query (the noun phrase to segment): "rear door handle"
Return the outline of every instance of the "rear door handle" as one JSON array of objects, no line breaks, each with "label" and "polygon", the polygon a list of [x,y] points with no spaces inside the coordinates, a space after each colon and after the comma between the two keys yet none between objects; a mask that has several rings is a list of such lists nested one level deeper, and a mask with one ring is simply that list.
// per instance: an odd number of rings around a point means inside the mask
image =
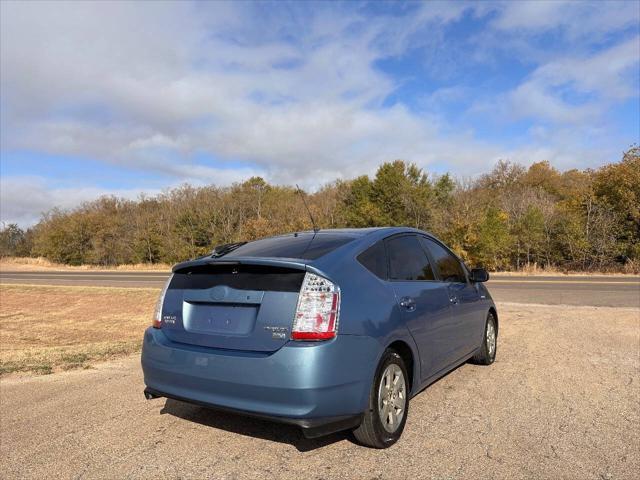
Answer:
[{"label": "rear door handle", "polygon": [[416,304],[414,299],[410,297],[403,297],[400,301],[399,303],[401,307],[402,307],[408,311],[414,311],[416,308]]}]

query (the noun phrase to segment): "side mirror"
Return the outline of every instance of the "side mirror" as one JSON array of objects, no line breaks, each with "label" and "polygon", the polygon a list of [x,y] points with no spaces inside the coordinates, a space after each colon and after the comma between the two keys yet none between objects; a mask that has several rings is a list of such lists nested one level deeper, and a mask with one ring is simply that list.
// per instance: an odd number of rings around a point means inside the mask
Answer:
[{"label": "side mirror", "polygon": [[487,282],[489,279],[489,273],[483,268],[475,268],[471,270],[470,280],[473,282]]}]

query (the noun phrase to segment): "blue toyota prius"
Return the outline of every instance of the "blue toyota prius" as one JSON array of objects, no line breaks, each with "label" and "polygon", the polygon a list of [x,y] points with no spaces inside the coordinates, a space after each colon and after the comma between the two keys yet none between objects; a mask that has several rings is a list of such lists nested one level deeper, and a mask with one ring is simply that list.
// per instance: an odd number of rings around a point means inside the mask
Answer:
[{"label": "blue toyota prius", "polygon": [[142,361],[147,398],[165,397],[300,426],[308,438],[352,428],[357,440],[368,447],[385,448],[398,441],[407,420],[411,396],[468,359],[487,366],[495,360],[498,329],[497,310],[483,282],[489,279],[484,269],[470,269],[438,239],[422,231],[406,228],[372,228],[302,232],[217,247],[211,255],[176,265],[159,298],[152,325],[144,334]]}]

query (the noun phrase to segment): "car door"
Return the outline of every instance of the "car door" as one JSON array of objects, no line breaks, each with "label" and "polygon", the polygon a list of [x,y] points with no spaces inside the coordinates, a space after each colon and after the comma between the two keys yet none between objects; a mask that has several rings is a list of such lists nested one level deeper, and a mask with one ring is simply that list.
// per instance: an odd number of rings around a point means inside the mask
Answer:
[{"label": "car door", "polygon": [[402,234],[385,239],[388,259],[388,276],[407,326],[415,341],[419,351],[421,379],[425,380],[446,366],[449,360],[448,355],[449,348],[448,340],[452,335],[449,293],[447,284],[437,281],[428,257],[423,249],[417,236],[413,234]]},{"label": "car door", "polygon": [[452,350],[450,354],[452,362],[457,360],[470,353],[478,347],[476,339],[481,338],[481,331],[484,327],[484,313],[481,308],[480,295],[476,286],[468,280],[466,270],[458,258],[440,243],[430,238],[421,236],[421,241],[428,251],[440,280],[447,285],[452,317],[452,336],[449,340]]}]

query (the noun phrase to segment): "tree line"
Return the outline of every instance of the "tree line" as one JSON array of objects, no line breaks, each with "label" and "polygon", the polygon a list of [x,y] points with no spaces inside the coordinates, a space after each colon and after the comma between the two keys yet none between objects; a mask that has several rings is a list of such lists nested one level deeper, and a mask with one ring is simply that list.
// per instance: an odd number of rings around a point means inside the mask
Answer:
[{"label": "tree line", "polygon": [[[472,180],[458,180],[449,175],[432,175],[413,164],[397,161],[381,164],[373,178],[365,175],[348,181],[338,180],[304,196],[319,228],[361,227],[403,225],[429,231],[439,237],[471,265],[482,265],[492,270],[518,270],[533,266],[566,270],[621,270],[637,272],[640,265],[640,148],[634,146],[623,154],[621,161],[597,169],[558,171],[547,162],[534,163],[527,168],[512,162],[500,161],[493,170]],[[55,262],[74,265],[91,264],[107,266],[134,263],[173,263],[207,254],[216,245],[312,228],[311,221],[299,192],[291,186],[271,185],[258,176],[227,187],[185,185],[154,196],[142,196],[135,200],[106,196],[69,210],[53,209],[45,213],[37,224],[25,230],[14,224],[4,226],[0,232],[0,256],[40,256]]]}]

